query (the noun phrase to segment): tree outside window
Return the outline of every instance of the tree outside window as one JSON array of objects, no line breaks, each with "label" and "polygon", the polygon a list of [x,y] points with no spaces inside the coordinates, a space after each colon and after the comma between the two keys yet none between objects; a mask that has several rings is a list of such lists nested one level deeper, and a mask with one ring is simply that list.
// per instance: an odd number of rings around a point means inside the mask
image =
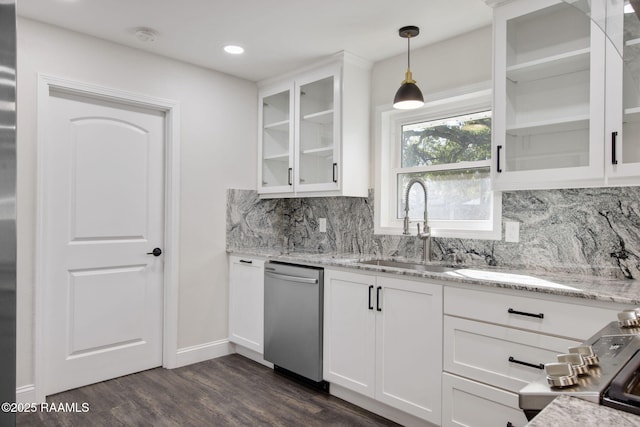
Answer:
[{"label": "tree outside window", "polygon": [[[428,212],[430,220],[490,220],[492,212],[492,198],[490,186],[491,128],[491,111],[483,111],[475,113],[402,125],[400,167],[397,171],[397,218],[404,218],[404,194],[408,181],[416,177],[423,179],[428,188]],[[410,218],[421,219],[424,211],[422,189],[415,185],[410,194]]]}]

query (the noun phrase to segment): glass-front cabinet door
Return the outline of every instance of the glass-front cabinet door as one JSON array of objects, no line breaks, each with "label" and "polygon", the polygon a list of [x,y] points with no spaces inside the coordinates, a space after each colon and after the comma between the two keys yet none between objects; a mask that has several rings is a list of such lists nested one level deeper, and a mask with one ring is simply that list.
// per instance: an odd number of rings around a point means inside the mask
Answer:
[{"label": "glass-front cabinet door", "polygon": [[261,198],[338,196],[367,197],[369,186],[369,124],[371,64],[346,52],[342,52],[319,62],[313,67],[307,67],[278,78],[259,82],[258,129],[259,136],[258,191]]},{"label": "glass-front cabinet door", "polygon": [[612,184],[638,184],[640,175],[640,7],[636,10],[633,5],[640,6],[638,2],[631,2],[627,0],[607,0],[607,18],[606,22],[607,38],[606,60],[607,64],[607,95],[605,158],[607,169],[608,182]]},{"label": "glass-front cabinet door", "polygon": [[296,191],[331,191],[339,188],[339,160],[340,124],[339,120],[340,80],[339,67],[330,67],[313,73],[300,79],[296,83],[296,144],[298,166],[294,172]]},{"label": "glass-front cabinet door", "polygon": [[259,105],[260,131],[259,154],[260,158],[259,169],[259,193],[280,193],[293,191],[294,139],[293,98],[293,84],[274,88],[261,94],[261,101]]},{"label": "glass-front cabinet door", "polygon": [[[588,8],[593,13],[604,13],[604,5],[596,6],[602,2],[579,1],[580,7],[557,0],[519,0],[500,7],[495,11],[495,46],[493,150],[492,178],[494,189],[553,188],[573,186],[578,182],[602,180],[604,173],[602,143],[604,128],[604,68],[601,63],[604,52],[604,33],[580,8]],[[603,11],[592,10],[599,6]]]}]

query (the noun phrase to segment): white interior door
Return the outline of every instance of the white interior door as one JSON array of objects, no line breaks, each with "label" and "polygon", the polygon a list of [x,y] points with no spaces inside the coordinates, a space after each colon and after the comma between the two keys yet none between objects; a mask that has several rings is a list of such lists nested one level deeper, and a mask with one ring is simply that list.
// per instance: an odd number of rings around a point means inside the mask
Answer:
[{"label": "white interior door", "polygon": [[162,365],[163,284],[163,255],[155,256],[147,253],[163,246],[164,214],[164,156],[165,136],[164,113],[63,93],[50,92],[45,126],[38,131],[46,133],[43,157],[44,189],[44,276],[42,281],[45,288],[45,393],[50,394]]}]

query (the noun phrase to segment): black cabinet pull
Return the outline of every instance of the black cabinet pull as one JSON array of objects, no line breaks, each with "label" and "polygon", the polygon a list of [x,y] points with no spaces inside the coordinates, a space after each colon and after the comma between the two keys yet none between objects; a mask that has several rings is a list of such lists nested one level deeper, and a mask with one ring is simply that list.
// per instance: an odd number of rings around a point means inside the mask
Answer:
[{"label": "black cabinet pull", "polygon": [[369,310],[373,310],[372,295],[372,291],[374,287],[373,285],[370,285],[368,289],[368,308]]},{"label": "black cabinet pull", "polygon": [[380,292],[382,288],[381,286],[378,286],[376,290],[376,310],[380,312],[382,311],[381,307],[380,306]]},{"label": "black cabinet pull", "polygon": [[518,364],[538,369],[543,370],[544,368],[544,364],[534,364],[518,360],[511,356],[510,356],[508,360],[509,362]]},{"label": "black cabinet pull", "polygon": [[288,168],[288,185],[292,186],[292,168]]},{"label": "black cabinet pull", "polygon": [[502,171],[500,164],[500,156],[502,148],[502,145],[498,145],[497,148],[497,167],[496,169],[498,173],[501,173]]},{"label": "black cabinet pull", "polygon": [[544,318],[544,314],[542,313],[534,314],[536,313],[530,313],[519,311],[517,311],[511,308],[509,308],[507,313],[525,316],[538,318],[542,319]]},{"label": "black cabinet pull", "polygon": [[618,132],[613,131],[615,132],[612,132],[611,144],[612,144],[611,148],[612,156],[612,162],[613,166],[618,164],[616,153],[616,141],[618,133]]},{"label": "black cabinet pull", "polygon": [[248,260],[240,259],[239,262],[245,264],[252,264],[252,260]]},{"label": "black cabinet pull", "polygon": [[337,163],[333,163],[333,169],[332,173],[333,173],[332,179],[334,183],[337,183]]}]

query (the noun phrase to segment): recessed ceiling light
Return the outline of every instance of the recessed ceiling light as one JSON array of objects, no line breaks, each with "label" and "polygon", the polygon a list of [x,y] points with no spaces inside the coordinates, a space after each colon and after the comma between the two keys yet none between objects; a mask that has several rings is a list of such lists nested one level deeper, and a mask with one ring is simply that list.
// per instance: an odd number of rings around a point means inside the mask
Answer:
[{"label": "recessed ceiling light", "polygon": [[225,46],[224,47],[224,51],[228,53],[237,55],[240,54],[244,53],[244,48],[240,47],[242,46],[232,45],[227,45]]}]

